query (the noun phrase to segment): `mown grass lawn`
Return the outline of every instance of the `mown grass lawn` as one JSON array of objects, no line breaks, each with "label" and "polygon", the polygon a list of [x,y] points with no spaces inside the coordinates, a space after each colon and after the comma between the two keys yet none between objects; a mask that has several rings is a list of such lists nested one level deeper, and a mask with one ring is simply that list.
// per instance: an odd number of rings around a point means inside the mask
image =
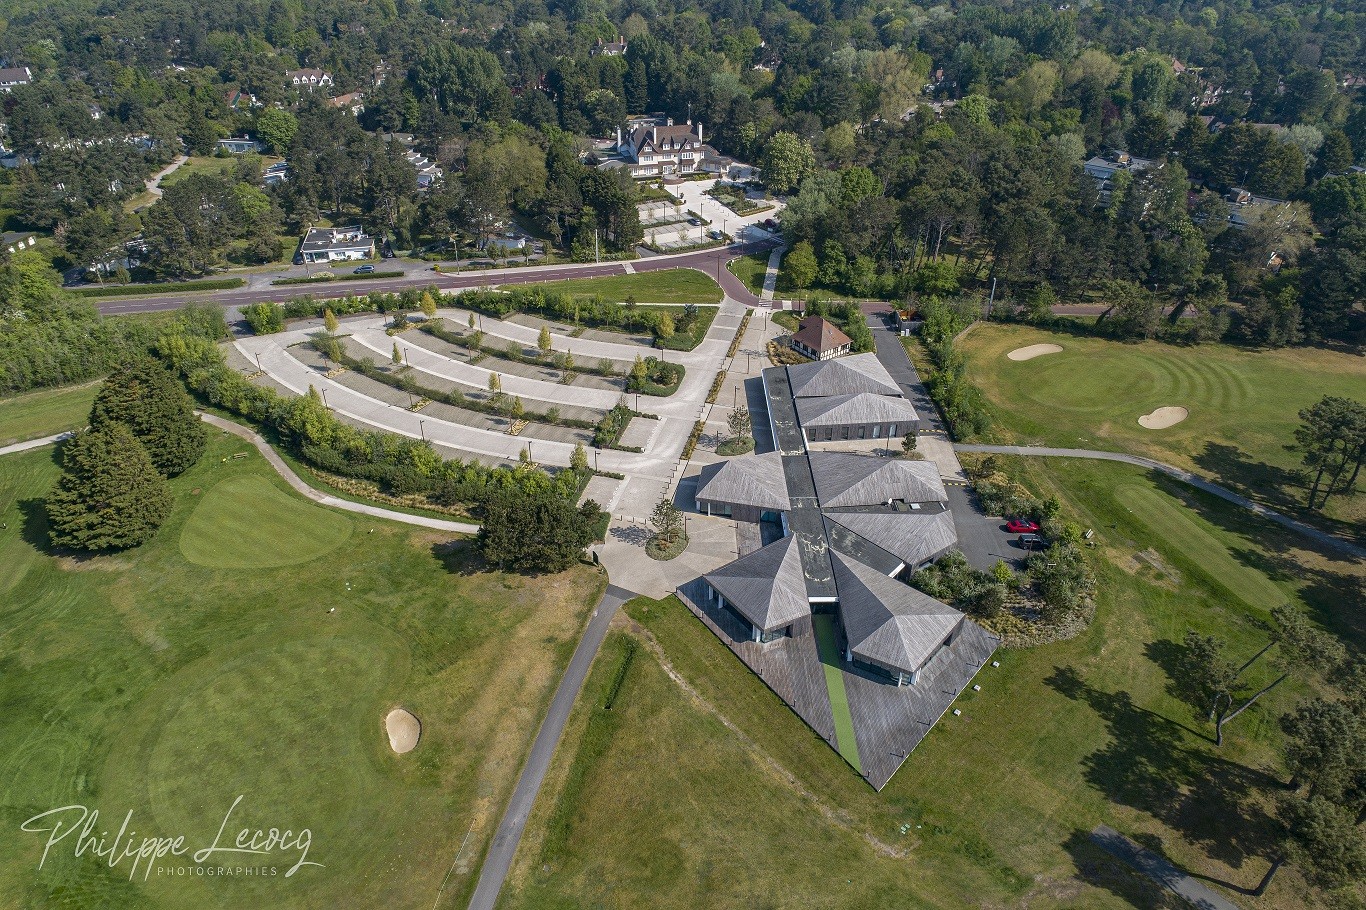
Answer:
[{"label": "mown grass lawn", "polygon": [[[1295,474],[1300,454],[1289,450],[1300,410],[1330,394],[1366,401],[1366,358],[1311,348],[1256,352],[1220,345],[1180,347],[1153,342],[1127,343],[1011,325],[978,325],[959,342],[969,359],[968,376],[991,404],[995,423],[1012,441],[1128,452],[1147,456],[1196,471],[1249,496],[1280,509],[1296,510],[1304,500],[1304,489]],[[1352,501],[1332,500],[1323,522],[1337,533],[1363,535],[1366,495],[1360,494]],[[1186,407],[1190,415],[1185,421],[1163,430],[1143,429],[1137,418],[1163,406]],[[1005,357],[1011,350],[1038,343],[1060,344],[1064,351],[1018,362]]]},{"label": "mown grass lawn", "polygon": [[87,383],[80,385],[38,391],[0,400],[0,446],[85,427],[94,397],[99,389],[99,383]]},{"label": "mown grass lawn", "polygon": [[[1251,888],[1266,871],[1271,826],[1265,807],[1280,785],[1276,719],[1313,685],[1303,680],[1281,687],[1234,722],[1223,750],[1215,750],[1198,712],[1173,696],[1169,674],[1175,643],[1190,627],[1228,639],[1237,657],[1251,657],[1266,643],[1269,600],[1293,600],[1355,642],[1366,641],[1360,602],[1350,598],[1364,571],[1305,549],[1303,540],[1136,468],[1104,463],[1067,464],[1064,471],[1017,458],[1009,462],[1042,493],[1060,492],[1075,518],[1096,530],[1100,594],[1094,623],[1073,641],[1029,650],[998,652],[999,668],[985,668],[957,703],[962,716],[947,715],[880,794],[871,790],[676,600],[633,600],[616,641],[599,657],[523,841],[502,908],[874,908],[1113,908],[1166,906],[1153,887],[1091,847],[1086,835],[1103,822],[1153,846],[1197,873]],[[1318,908],[1327,904],[1288,868],[1262,899],[1232,895],[1247,910]],[[1175,540],[1129,511],[1136,490],[1179,512],[1191,523]],[[1226,586],[1219,577],[1228,560],[1258,580]],[[1248,670],[1251,684],[1273,678],[1265,659]],[[639,647],[629,664],[622,655],[633,642]]]},{"label": "mown grass lawn", "polygon": [[724,293],[711,277],[700,271],[688,268],[673,268],[664,270],[595,278],[548,281],[545,288],[567,294],[590,296],[596,295],[612,302],[624,302],[628,296],[640,303],[689,304],[718,304],[722,299]]},{"label": "mown grass lawn", "polygon": [[729,262],[726,266],[734,275],[740,279],[751,292],[757,295],[762,294],[770,253],[765,252],[744,255]]},{"label": "mown grass lawn", "polygon": [[[432,907],[449,871],[440,907],[464,907],[494,827],[552,691],[602,582],[587,566],[557,576],[529,579],[482,571],[465,543],[434,532],[321,509],[290,492],[257,454],[223,461],[244,445],[216,434],[202,462],[174,482],[176,511],[154,540],[137,551],[80,560],[47,552],[40,501],[58,474],[50,449],[0,459],[0,704],[0,815],[0,905],[20,907],[211,908]],[[253,863],[222,856],[207,865],[269,865],[277,874],[255,877],[129,876],[130,861],[112,869],[89,854],[74,858],[74,837],[53,849],[39,870],[45,837],[19,829],[24,820],[61,805],[89,805],[113,835],[130,809],[137,837],[184,834],[192,852],[208,845],[238,795],[228,837],[243,827],[311,829],[308,865],[287,879],[298,849]],[[413,753],[395,755],[386,740],[382,718],[400,704],[421,718],[423,738]],[[194,866],[186,855],[161,866]]]}]

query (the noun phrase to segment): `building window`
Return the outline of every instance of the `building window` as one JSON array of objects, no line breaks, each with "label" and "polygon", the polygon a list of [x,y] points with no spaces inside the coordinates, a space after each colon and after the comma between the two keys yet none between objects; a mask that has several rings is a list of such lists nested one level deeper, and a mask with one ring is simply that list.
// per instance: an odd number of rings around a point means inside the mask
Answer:
[{"label": "building window", "polygon": [[876,439],[880,438],[881,425],[874,425],[872,432],[872,438]]},{"label": "building window", "polygon": [[826,441],[831,441],[833,438],[834,431],[833,427],[826,427],[824,436]]},{"label": "building window", "polygon": [[842,428],[842,440],[850,440],[850,427],[846,426]]},{"label": "building window", "polygon": [[861,425],[858,430],[858,438],[861,440],[865,438],[866,432],[866,427]]}]

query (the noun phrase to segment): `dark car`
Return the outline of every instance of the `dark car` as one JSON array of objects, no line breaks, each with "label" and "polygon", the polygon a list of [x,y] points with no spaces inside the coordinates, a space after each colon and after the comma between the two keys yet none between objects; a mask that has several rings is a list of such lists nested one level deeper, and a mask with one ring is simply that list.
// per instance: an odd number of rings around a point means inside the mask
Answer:
[{"label": "dark car", "polygon": [[1033,533],[1026,533],[1020,535],[1018,539],[1020,546],[1027,551],[1043,550],[1047,547],[1044,540],[1040,535]]},{"label": "dark car", "polygon": [[1007,524],[1007,529],[1010,533],[1017,534],[1032,534],[1036,533],[1040,530],[1040,526],[1035,522],[1026,518],[1016,518],[1011,520]]},{"label": "dark car", "polygon": [[372,265],[362,265],[353,270],[353,274],[367,274],[375,271],[375,267]]},{"label": "dark car", "polygon": [[693,226],[700,226],[702,223],[700,219],[696,218],[690,218],[688,221],[689,224]]}]

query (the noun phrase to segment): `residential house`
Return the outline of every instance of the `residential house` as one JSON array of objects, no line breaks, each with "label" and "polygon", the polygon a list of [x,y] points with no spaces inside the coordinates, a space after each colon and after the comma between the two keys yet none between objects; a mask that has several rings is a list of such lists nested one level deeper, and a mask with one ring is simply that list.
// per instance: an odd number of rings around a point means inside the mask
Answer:
[{"label": "residential house", "polygon": [[9,92],[16,86],[29,84],[32,80],[31,72],[28,66],[0,68],[0,91]]},{"label": "residential house", "polygon": [[229,109],[242,110],[262,106],[254,94],[246,93],[236,86],[226,91],[224,97],[225,104]]},{"label": "residential house", "polygon": [[37,236],[30,232],[4,232],[0,237],[0,248],[11,254],[29,249],[37,245]]},{"label": "residential house", "polygon": [[694,125],[691,120],[676,126],[670,117],[662,124],[655,122],[641,122],[625,134],[618,128],[616,150],[634,177],[660,176],[692,173],[699,170],[702,160],[710,151],[704,144],[703,126],[700,121]]},{"label": "residential house", "polygon": [[264,144],[246,137],[233,137],[235,138],[220,139],[217,143],[217,149],[232,154],[238,154],[259,153],[264,150]]},{"label": "residential house", "polygon": [[1290,205],[1287,201],[1266,197],[1260,197],[1243,188],[1231,188],[1225,197],[1229,212],[1228,223],[1233,229],[1241,230],[1246,228],[1269,213],[1286,213],[1290,211]]},{"label": "residential house", "polygon": [[268,166],[263,172],[262,177],[263,183],[267,186],[272,186],[284,182],[288,179],[289,171],[289,166],[287,162],[281,161]]},{"label": "residential house", "polygon": [[286,80],[296,88],[310,92],[316,89],[329,87],[333,85],[333,80],[331,75],[319,69],[299,69],[286,72]]},{"label": "residential house", "polygon": [[375,240],[363,232],[359,226],[340,228],[310,228],[301,242],[297,259],[301,262],[314,263],[361,260],[375,257]]},{"label": "residential house", "polygon": [[354,116],[359,116],[364,110],[364,97],[362,92],[358,91],[330,98],[328,104],[335,108],[347,110]]},{"label": "residential house", "polygon": [[1122,172],[1132,174],[1135,180],[1148,175],[1162,167],[1162,163],[1155,160],[1135,157],[1124,151],[1113,150],[1104,156],[1096,156],[1083,163],[1083,171],[1097,182],[1102,204],[1108,203],[1113,187],[1113,182],[1116,175]]},{"label": "residential house", "polygon": [[612,57],[623,56],[628,48],[628,43],[623,36],[618,36],[616,40],[604,42],[602,38],[598,39],[596,45],[590,49],[591,56],[603,56]]},{"label": "residential house", "polygon": [[442,178],[443,172],[439,166],[415,150],[410,149],[403,154],[405,158],[417,170],[417,185],[420,190],[426,190]]},{"label": "residential house", "polygon": [[800,321],[798,331],[791,336],[790,345],[796,351],[815,360],[824,360],[848,354],[852,348],[852,341],[837,325],[819,316],[809,316]]}]

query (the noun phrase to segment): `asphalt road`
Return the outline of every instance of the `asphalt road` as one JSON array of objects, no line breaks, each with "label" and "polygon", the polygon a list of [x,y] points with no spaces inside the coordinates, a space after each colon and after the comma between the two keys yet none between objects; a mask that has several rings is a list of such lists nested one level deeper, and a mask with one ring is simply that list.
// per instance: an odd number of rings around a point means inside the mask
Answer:
[{"label": "asphalt road", "polygon": [[493,910],[539,791],[592,662],[605,638],[610,622],[620,606],[636,595],[613,585],[609,585],[593,614],[554,696],[546,716],[538,732],[513,794],[491,842],[468,910]]},{"label": "asphalt road", "polygon": [[770,249],[780,244],[773,240],[760,240],[692,253],[599,264],[492,269],[454,274],[444,274],[416,265],[401,278],[365,280],[338,279],[319,286],[285,286],[262,289],[232,289],[176,295],[170,294],[141,298],[121,298],[97,302],[96,307],[106,315],[154,312],[178,309],[188,303],[210,301],[232,308],[265,301],[278,302],[297,295],[308,294],[323,299],[375,292],[396,292],[415,285],[434,285],[444,290],[553,281],[574,278],[588,278],[628,274],[626,266],[638,273],[674,268],[695,268],[716,279],[730,297],[748,306],[771,306],[755,295],[725,267],[726,262],[743,255]]}]

